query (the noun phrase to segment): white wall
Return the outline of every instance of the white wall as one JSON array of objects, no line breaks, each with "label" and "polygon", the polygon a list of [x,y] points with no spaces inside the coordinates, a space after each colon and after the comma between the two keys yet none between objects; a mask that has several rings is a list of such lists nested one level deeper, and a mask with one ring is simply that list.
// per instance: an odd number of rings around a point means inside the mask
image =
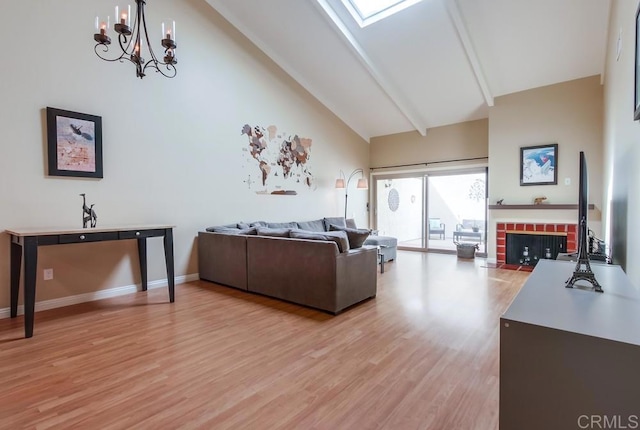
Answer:
[{"label": "white wall", "polygon": [[488,119],[482,119],[428,129],[425,137],[416,132],[408,132],[376,137],[371,138],[371,168],[381,168],[385,167],[410,165],[418,163],[427,163],[487,157]]},{"label": "white wall", "polygon": [[[638,4],[637,0],[613,0],[612,5],[607,46],[607,56],[605,73],[604,116],[604,172],[605,180],[608,185],[604,190],[605,211],[604,215],[606,231],[613,250],[612,254],[615,263],[622,264],[634,284],[640,286],[640,266],[633,264],[633,258],[640,255],[640,245],[638,238],[637,220],[640,216],[640,136],[640,124],[633,120],[634,92],[635,36],[635,15]],[[617,46],[621,48],[618,56]]]},{"label": "white wall", "polygon": [[[489,204],[495,204],[497,200],[504,199],[504,204],[532,204],[535,197],[546,196],[546,203],[565,204],[577,204],[578,196],[579,152],[584,150],[588,163],[590,201],[598,209],[589,213],[589,226],[598,237],[602,237],[600,224],[602,205],[603,92],[599,76],[585,78],[495,98],[495,106],[490,109],[489,118]],[[520,186],[519,175],[520,146],[558,143],[557,167],[558,171],[558,185]],[[564,222],[577,223],[577,210],[509,210],[489,210],[488,258],[496,259],[496,222],[515,220],[526,222]],[[565,178],[569,178],[571,185],[565,185]]]},{"label": "white wall", "polygon": [[[174,232],[176,276],[197,273],[197,232],[208,226],[246,220],[288,221],[342,215],[344,192],[333,188],[337,172],[369,167],[369,145],[308,94],[202,0],[156,0],[147,3],[147,18],[154,48],[159,54],[160,22],[168,17],[177,20],[178,74],[174,80],[151,73],[142,80],[136,78],[133,64],[103,62],[93,53],[93,26],[95,14],[111,14],[116,3],[94,0],[3,0],[0,4],[0,38],[5,41],[2,55],[6,60],[0,75],[0,122],[2,155],[0,159],[0,231],[13,227],[80,226],[82,192],[87,194],[89,204],[94,202],[101,226],[125,223],[171,223],[177,226]],[[37,301],[139,283],[134,241],[42,247],[39,254]],[[246,177],[241,150],[248,140],[240,134],[243,124],[274,126],[313,140],[311,165],[318,189],[295,196],[258,196],[242,182]],[[104,176],[103,180],[50,177],[46,175],[46,127],[43,109],[48,106],[97,115],[103,120]],[[0,243],[0,309],[9,305],[9,235],[1,234]],[[166,278],[161,241],[151,239],[149,245],[149,280]],[[351,193],[349,207],[359,225],[367,226],[366,193]],[[41,272],[44,267],[54,268],[54,281],[42,282]]]}]

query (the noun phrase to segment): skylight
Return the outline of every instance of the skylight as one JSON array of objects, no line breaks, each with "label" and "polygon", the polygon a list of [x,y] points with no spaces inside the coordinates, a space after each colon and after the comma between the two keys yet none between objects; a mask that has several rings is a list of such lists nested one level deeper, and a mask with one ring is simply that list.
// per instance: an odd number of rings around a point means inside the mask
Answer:
[{"label": "skylight", "polygon": [[422,0],[341,0],[349,11],[360,27],[364,27],[394,14],[421,1]]}]

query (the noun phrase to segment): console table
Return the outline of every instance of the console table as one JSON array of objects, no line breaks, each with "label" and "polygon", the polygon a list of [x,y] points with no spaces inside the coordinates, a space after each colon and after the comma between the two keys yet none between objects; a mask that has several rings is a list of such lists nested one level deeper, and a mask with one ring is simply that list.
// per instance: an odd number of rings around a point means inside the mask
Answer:
[{"label": "console table", "polygon": [[592,263],[591,267],[604,292],[593,292],[588,284],[574,288],[565,288],[564,283],[573,273],[577,263],[542,259],[538,264],[518,294],[500,320],[500,379],[499,422],[500,430],[523,430],[597,428],[588,424],[591,418],[618,420],[615,426],[598,428],[631,428],[639,413],[638,402],[640,398],[640,374],[637,367],[640,362],[640,289],[633,285],[619,266]]},{"label": "console table", "polygon": [[20,276],[22,260],[24,259],[24,297],[25,337],[29,338],[33,336],[37,270],[37,254],[39,246],[118,240],[136,239],[137,241],[143,292],[147,290],[147,256],[146,239],[150,237],[164,237],[164,251],[167,271],[168,287],[170,302],[174,302],[174,292],[175,288],[172,226],[166,225],[143,225],[141,226],[128,226],[82,229],[11,229],[5,230],[10,236],[11,315],[12,319],[17,316]]}]

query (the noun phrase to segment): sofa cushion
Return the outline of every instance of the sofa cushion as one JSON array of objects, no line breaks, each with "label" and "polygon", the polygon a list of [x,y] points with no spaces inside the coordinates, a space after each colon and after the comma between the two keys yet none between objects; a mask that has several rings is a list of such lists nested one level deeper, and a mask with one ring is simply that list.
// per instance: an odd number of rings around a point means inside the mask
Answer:
[{"label": "sofa cushion", "polygon": [[248,224],[252,227],[265,227],[267,226],[267,222],[263,221],[255,221]]},{"label": "sofa cushion", "polygon": [[330,231],[344,231],[348,237],[349,243],[349,248],[353,249],[362,247],[365,241],[370,235],[371,231],[367,229],[357,229],[338,226],[331,224],[330,227]]},{"label": "sofa cushion", "polygon": [[385,236],[371,236],[365,240],[365,245],[380,246],[391,248],[397,248],[397,238],[393,237]]},{"label": "sofa cushion", "polygon": [[240,229],[247,229],[251,227],[248,223],[242,222],[238,222],[240,223],[237,223],[236,227]]},{"label": "sofa cushion", "polygon": [[319,219],[317,220],[302,222],[297,222],[297,228],[301,229],[301,230],[317,232],[324,232],[325,228],[323,219]]},{"label": "sofa cushion", "polygon": [[237,224],[232,224],[220,225],[208,227],[204,230],[211,232],[215,231],[213,230],[216,229],[223,229],[225,228],[230,229],[234,229],[238,228]]},{"label": "sofa cushion", "polygon": [[325,231],[330,231],[330,225],[332,224],[338,226],[346,227],[346,222],[344,217],[325,217],[323,221],[324,221],[324,227]]},{"label": "sofa cushion", "polygon": [[268,222],[266,227],[273,228],[287,228],[291,229],[292,228],[297,229],[298,227],[297,223],[295,222],[290,222],[278,223]]},{"label": "sofa cushion", "polygon": [[315,240],[332,241],[336,243],[339,251],[341,253],[349,251],[349,244],[347,236],[345,232],[336,231],[334,232],[325,232],[321,233],[308,231],[298,230],[293,230],[289,233],[291,238],[311,240]]},{"label": "sofa cushion", "polygon": [[253,235],[257,234],[256,228],[249,228],[243,229],[231,227],[219,226],[213,226],[215,227],[210,227],[205,230],[211,232],[226,234],[234,234]]},{"label": "sofa cushion", "polygon": [[261,236],[282,237],[286,238],[290,236],[289,235],[291,228],[279,228],[261,227],[257,227],[257,234]]}]

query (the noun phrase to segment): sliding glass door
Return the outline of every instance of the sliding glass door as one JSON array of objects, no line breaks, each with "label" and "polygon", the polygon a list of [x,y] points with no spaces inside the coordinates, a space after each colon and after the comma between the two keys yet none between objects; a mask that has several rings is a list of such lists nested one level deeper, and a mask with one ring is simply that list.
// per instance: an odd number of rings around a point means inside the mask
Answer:
[{"label": "sliding glass door", "polygon": [[376,220],[376,225],[380,235],[391,236],[398,238],[398,246],[410,248],[424,248],[424,179],[422,175],[415,177],[399,177],[380,179],[376,181],[376,204],[375,208]]},{"label": "sliding glass door", "polygon": [[428,217],[427,222],[428,230],[429,248],[436,250],[456,250],[456,243],[472,243],[480,245],[480,252],[485,253],[486,239],[486,171],[483,169],[479,171],[445,172],[427,176],[427,192],[428,200],[427,209]]},{"label": "sliding glass door", "polygon": [[420,250],[431,250],[455,252],[457,243],[478,243],[480,253],[486,253],[486,168],[470,170],[444,171],[437,172],[382,176],[375,179],[375,225],[380,234],[396,237],[400,248]]}]

